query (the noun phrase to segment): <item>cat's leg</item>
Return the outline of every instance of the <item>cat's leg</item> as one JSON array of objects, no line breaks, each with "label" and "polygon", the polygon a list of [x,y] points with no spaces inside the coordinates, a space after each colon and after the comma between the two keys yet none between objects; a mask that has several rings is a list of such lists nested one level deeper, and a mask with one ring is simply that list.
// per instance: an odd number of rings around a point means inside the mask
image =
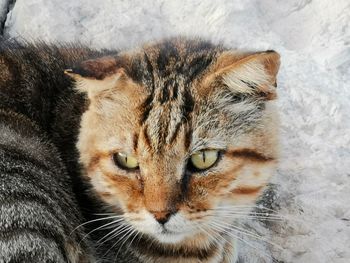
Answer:
[{"label": "cat's leg", "polygon": [[0,110],[0,262],[94,262],[87,243],[81,228],[75,229],[81,222],[80,214],[74,198],[69,178],[59,157],[58,153],[36,126],[31,121],[20,115]]}]

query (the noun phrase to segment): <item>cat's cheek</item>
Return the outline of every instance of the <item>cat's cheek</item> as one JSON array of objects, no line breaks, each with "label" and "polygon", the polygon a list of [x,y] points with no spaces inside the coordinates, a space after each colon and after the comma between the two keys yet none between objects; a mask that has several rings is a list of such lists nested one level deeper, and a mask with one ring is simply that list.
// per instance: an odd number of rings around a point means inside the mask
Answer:
[{"label": "cat's cheek", "polygon": [[208,209],[212,209],[221,200],[223,196],[227,195],[230,186],[236,179],[239,174],[241,169],[244,165],[234,165],[236,166],[226,169],[220,173],[211,174],[207,176],[195,176],[193,177],[189,187],[189,202],[190,200],[189,210],[190,214],[192,212],[204,211]]},{"label": "cat's cheek", "polygon": [[212,174],[207,176],[195,176],[192,180],[189,189],[189,198],[190,204],[187,209],[190,214],[196,211],[203,211],[214,208],[220,203],[224,202],[233,205],[245,205],[255,203],[256,200],[264,190],[275,170],[276,163],[275,161],[263,162],[258,162],[244,161],[235,162],[235,165],[229,168],[229,163],[227,163],[225,171],[221,173]]},{"label": "cat's cheek", "polygon": [[119,175],[103,169],[97,166],[94,170],[89,172],[88,177],[90,178],[90,182],[94,190],[100,199],[106,203],[119,210],[121,208],[125,212],[132,212],[140,210],[143,206],[143,202],[141,189],[139,183],[136,179],[132,179],[127,177],[123,175]]},{"label": "cat's cheek", "polygon": [[269,163],[250,163],[245,165],[241,170],[237,178],[231,183],[227,189],[227,194],[223,195],[225,199],[230,201],[232,205],[243,205],[255,203],[256,199],[261,195],[269,181],[275,172],[276,163],[274,161]]},{"label": "cat's cheek", "polygon": [[137,212],[141,210],[144,206],[144,202],[143,197],[142,190],[139,185],[138,179],[131,179],[126,177],[122,175],[110,174],[104,174],[105,179],[115,194],[116,197],[125,212]]},{"label": "cat's cheek", "polygon": [[97,171],[92,174],[89,174],[90,182],[92,186],[94,191],[100,199],[106,203],[114,205],[120,207],[121,205],[117,197],[117,195],[115,191],[111,185],[106,181],[102,172],[101,171]]}]

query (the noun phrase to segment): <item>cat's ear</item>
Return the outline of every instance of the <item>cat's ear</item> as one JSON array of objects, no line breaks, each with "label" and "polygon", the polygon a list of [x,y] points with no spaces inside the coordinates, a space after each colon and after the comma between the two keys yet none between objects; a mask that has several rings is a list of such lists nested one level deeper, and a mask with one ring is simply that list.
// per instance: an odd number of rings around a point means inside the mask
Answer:
[{"label": "cat's ear", "polygon": [[92,99],[98,94],[106,90],[112,89],[116,86],[118,81],[125,75],[123,68],[118,65],[116,58],[108,56],[84,61],[77,66],[73,68],[64,70],[66,71],[63,72],[75,80],[77,89],[80,91],[87,93],[89,98]]},{"label": "cat's ear", "polygon": [[235,93],[241,93],[249,95],[255,95],[260,96],[267,100],[275,99],[276,95],[276,79],[280,64],[280,55],[274,51],[267,51],[244,55],[235,55],[234,53],[224,52],[218,59],[213,72],[210,77],[211,80],[218,80]]}]

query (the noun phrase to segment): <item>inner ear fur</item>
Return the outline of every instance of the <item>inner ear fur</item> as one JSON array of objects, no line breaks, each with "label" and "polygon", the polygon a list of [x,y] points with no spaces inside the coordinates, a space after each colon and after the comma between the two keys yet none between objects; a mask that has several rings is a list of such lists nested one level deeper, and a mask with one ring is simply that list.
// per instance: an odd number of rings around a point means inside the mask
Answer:
[{"label": "inner ear fur", "polygon": [[276,98],[276,79],[280,64],[280,55],[274,51],[268,51],[249,54],[245,54],[238,55],[230,51],[226,51],[219,56],[206,82],[218,81],[223,85],[227,86],[233,93],[241,93],[249,95],[255,95],[263,97],[265,99],[270,100]]},{"label": "inner ear fur", "polygon": [[82,62],[77,66],[70,69],[67,69],[63,72],[75,80],[77,89],[82,92],[87,93],[89,98],[92,99],[98,94],[103,91],[111,89],[116,87],[118,81],[120,81],[126,78],[125,70],[120,65],[115,57],[108,56],[95,59],[87,60]]}]

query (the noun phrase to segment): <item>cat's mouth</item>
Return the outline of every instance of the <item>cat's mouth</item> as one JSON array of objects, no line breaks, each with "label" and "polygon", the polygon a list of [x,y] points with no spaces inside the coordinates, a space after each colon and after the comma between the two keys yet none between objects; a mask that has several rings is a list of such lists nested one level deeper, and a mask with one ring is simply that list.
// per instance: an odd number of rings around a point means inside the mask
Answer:
[{"label": "cat's mouth", "polygon": [[126,218],[130,223],[138,232],[146,235],[156,240],[161,243],[178,244],[185,240],[190,239],[195,235],[200,232],[191,221],[188,220],[181,212],[174,214],[170,217],[168,221],[164,222],[160,222],[150,213],[146,211],[142,211],[134,215],[128,214]]},{"label": "cat's mouth", "polygon": [[161,231],[161,234],[168,235],[177,234],[179,234],[173,231],[171,231],[167,229],[164,227],[163,228]]}]

